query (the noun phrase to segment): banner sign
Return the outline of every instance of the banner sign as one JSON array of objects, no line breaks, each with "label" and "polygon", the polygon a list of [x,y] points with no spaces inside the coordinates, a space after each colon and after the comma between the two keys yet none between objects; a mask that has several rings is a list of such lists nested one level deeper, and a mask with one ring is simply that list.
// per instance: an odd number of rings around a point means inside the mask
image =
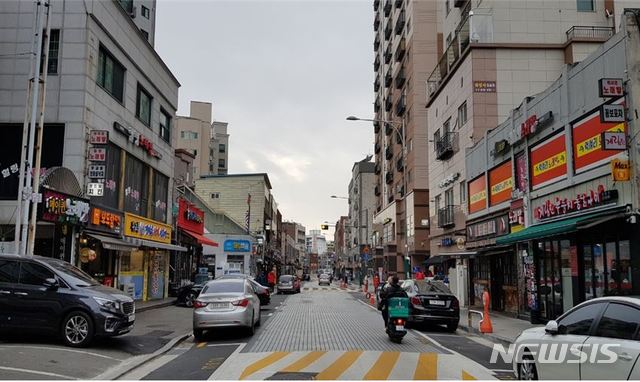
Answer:
[{"label": "banner sign", "polygon": [[567,159],[565,137],[563,133],[551,139],[545,141],[537,145],[531,149],[530,157],[531,169],[531,183],[533,190],[555,182],[560,179],[565,177],[567,170]]},{"label": "banner sign", "polygon": [[88,226],[89,227],[95,230],[117,234],[121,234],[122,230],[123,213],[112,210],[108,210],[102,207],[91,207],[91,215]]},{"label": "banner sign", "polygon": [[629,159],[619,159],[617,158],[612,160],[611,164],[612,168],[612,176],[614,181],[629,181],[630,177],[631,167]]},{"label": "banner sign", "polygon": [[181,198],[179,199],[178,218],[177,224],[180,228],[202,235],[204,234],[204,211],[197,208],[191,203]]},{"label": "banner sign", "polygon": [[599,97],[616,97],[623,96],[624,94],[623,80],[620,78],[603,78],[598,81],[599,89]]},{"label": "banner sign", "polygon": [[509,222],[511,234],[512,233],[520,231],[525,228],[525,221],[524,206],[523,199],[519,199],[511,202],[509,214]]},{"label": "banner sign", "polygon": [[468,185],[468,191],[469,199],[468,203],[469,213],[470,214],[480,211],[486,208],[486,200],[487,196],[486,187],[486,180],[484,174],[472,181]]},{"label": "banner sign", "polygon": [[250,241],[246,240],[225,240],[224,243],[224,251],[227,252],[251,252],[251,245]]},{"label": "banner sign", "polygon": [[615,123],[625,122],[625,114],[624,105],[620,104],[606,104],[601,106],[600,113],[600,121],[603,123],[612,123],[617,122]]},{"label": "banner sign", "polygon": [[87,183],[87,195],[89,196],[98,197],[102,197],[104,194],[104,184],[102,183],[97,183],[93,182],[95,183]]},{"label": "banner sign", "polygon": [[107,144],[108,142],[109,132],[106,130],[91,130],[90,133],[90,144],[96,144],[100,145]]},{"label": "banner sign", "polygon": [[104,162],[106,159],[106,148],[98,147],[99,148],[94,147],[90,148],[89,147],[88,160],[94,162]]},{"label": "banner sign", "polygon": [[88,222],[90,209],[88,200],[49,190],[43,190],[43,202],[41,209],[41,219],[48,222],[72,224],[83,224]]},{"label": "banner sign", "polygon": [[627,146],[627,138],[625,132],[616,132],[606,131],[602,133],[602,150],[626,150]]},{"label": "banner sign", "polygon": [[165,243],[171,243],[171,235],[172,231],[171,226],[166,224],[125,212],[125,222],[124,226],[125,230],[124,232],[125,236]]},{"label": "banner sign", "polygon": [[494,81],[474,81],[474,92],[477,93],[495,93],[496,91],[496,82]]},{"label": "banner sign", "polygon": [[489,201],[491,207],[511,199],[513,185],[513,181],[511,160],[510,160],[494,168],[489,171],[489,184],[490,192]]},{"label": "banner sign", "polygon": [[[611,157],[616,155],[623,150],[603,150],[602,137],[604,132],[626,133],[625,123],[603,123],[600,119],[600,112],[596,111],[580,121],[574,124],[572,131],[574,150],[574,168],[576,173],[580,173],[609,163]],[[625,140],[625,148],[626,150],[626,138]]]},{"label": "banner sign", "polygon": [[106,174],[106,166],[104,165],[100,165],[90,164],[89,167],[88,173],[88,177],[92,179],[104,179]]},{"label": "banner sign", "polygon": [[556,197],[552,199],[548,199],[539,206],[534,208],[534,218],[537,220],[543,220],[568,214],[573,212],[585,210],[609,203],[617,200],[618,196],[617,190],[605,191],[604,185],[599,185],[596,190],[591,189],[583,193],[579,193],[573,197],[569,198]]},{"label": "banner sign", "polygon": [[509,220],[508,215],[505,215],[487,220],[477,223],[471,224],[467,226],[467,239],[469,241],[490,236],[501,236],[509,233]]}]

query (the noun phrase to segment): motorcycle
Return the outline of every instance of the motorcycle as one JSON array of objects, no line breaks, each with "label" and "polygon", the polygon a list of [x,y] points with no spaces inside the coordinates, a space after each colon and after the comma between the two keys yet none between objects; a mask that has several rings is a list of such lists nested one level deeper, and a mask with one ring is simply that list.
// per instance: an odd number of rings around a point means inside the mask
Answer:
[{"label": "motorcycle", "polygon": [[407,319],[409,316],[409,298],[404,298],[395,297],[389,299],[388,310],[387,333],[391,341],[399,344],[407,333],[407,331],[405,327]]}]

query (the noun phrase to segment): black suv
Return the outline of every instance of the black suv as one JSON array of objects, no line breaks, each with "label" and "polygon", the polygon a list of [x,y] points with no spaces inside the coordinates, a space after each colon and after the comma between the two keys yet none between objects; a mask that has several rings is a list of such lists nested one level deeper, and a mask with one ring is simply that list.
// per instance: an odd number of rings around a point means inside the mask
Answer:
[{"label": "black suv", "polygon": [[36,331],[59,334],[67,345],[77,347],[88,346],[95,336],[115,336],[127,333],[133,329],[135,317],[135,306],[133,300],[120,290],[104,286],[76,267],[64,261],[37,256],[28,257],[0,254],[0,329]]}]

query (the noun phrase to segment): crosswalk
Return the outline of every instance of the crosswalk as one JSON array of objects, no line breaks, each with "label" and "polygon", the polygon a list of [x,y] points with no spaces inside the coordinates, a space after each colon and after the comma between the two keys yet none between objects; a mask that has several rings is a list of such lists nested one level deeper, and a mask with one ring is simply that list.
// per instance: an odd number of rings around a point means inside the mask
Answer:
[{"label": "crosswalk", "polygon": [[490,371],[472,360],[455,354],[378,351],[348,350],[344,351],[298,351],[288,352],[284,351],[249,353],[237,352],[230,357],[210,376],[209,380],[260,380],[271,379],[276,373],[280,376],[290,373],[307,373],[313,375],[313,380],[432,380],[445,379],[468,380],[484,380],[497,379]]}]

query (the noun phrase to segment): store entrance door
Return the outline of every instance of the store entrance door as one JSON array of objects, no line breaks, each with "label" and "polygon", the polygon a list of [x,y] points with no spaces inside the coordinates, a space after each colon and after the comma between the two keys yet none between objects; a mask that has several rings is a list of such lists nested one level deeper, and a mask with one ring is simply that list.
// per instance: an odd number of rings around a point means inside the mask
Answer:
[{"label": "store entrance door", "polygon": [[504,282],[505,263],[503,255],[495,255],[491,256],[490,263],[491,268],[490,273],[491,276],[490,281],[491,300],[492,309],[496,311],[505,311],[504,298],[504,292],[503,288]]}]

